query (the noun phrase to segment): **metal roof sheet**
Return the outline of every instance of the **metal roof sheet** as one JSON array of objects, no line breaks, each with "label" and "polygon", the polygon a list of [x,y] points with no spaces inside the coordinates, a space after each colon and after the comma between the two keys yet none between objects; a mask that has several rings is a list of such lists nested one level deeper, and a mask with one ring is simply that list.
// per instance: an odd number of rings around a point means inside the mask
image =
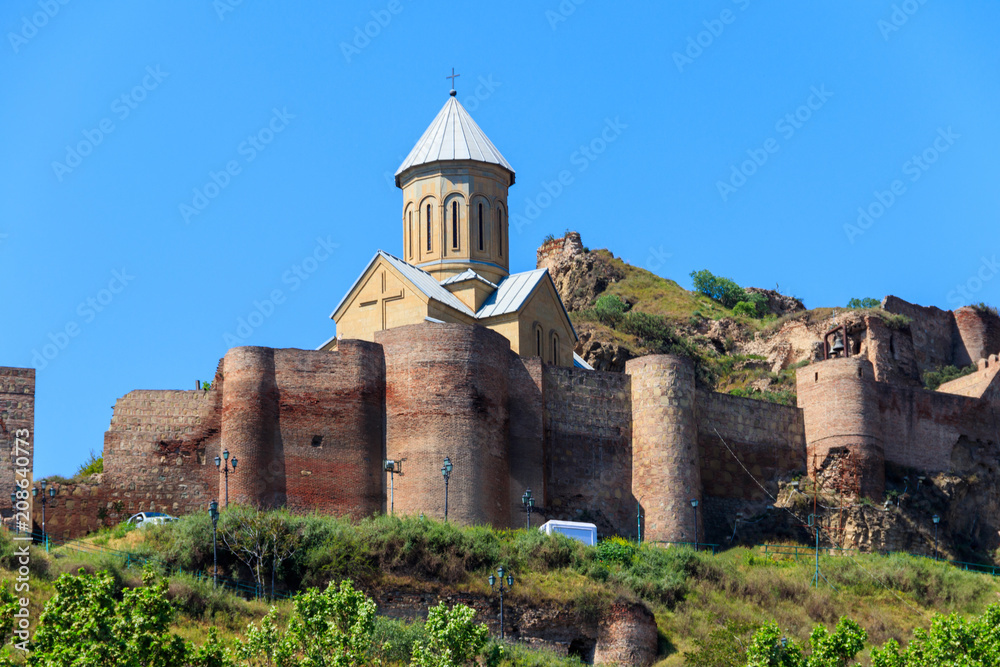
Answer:
[{"label": "metal roof sheet", "polygon": [[502,155],[455,97],[451,96],[394,174],[398,176],[411,167],[438,161],[457,160],[473,160],[502,166],[510,172],[510,184],[514,184],[514,171],[512,167]]},{"label": "metal roof sheet", "polygon": [[495,289],[497,288],[497,285],[487,280],[471,269],[467,269],[461,273],[441,281],[440,285],[447,285],[462,282],[469,280],[478,280]]},{"label": "metal roof sheet", "polygon": [[537,269],[532,271],[512,274],[505,278],[500,282],[496,291],[483,303],[476,315],[477,319],[481,319],[516,312],[527,300],[547,273],[547,269]]}]

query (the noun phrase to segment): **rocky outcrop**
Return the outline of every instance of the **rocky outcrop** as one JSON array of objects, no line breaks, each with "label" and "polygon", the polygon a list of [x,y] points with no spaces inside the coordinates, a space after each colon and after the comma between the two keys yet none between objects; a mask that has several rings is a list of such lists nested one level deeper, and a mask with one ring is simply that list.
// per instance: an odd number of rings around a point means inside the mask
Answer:
[{"label": "rocky outcrop", "polygon": [[804,311],[805,309],[804,304],[798,299],[794,297],[781,294],[777,291],[753,287],[748,287],[744,290],[749,294],[761,294],[766,298],[768,311],[770,314],[781,317],[787,314]]},{"label": "rocky outcrop", "polygon": [[537,251],[537,268],[547,268],[565,307],[569,312],[589,307],[597,297],[611,284],[625,277],[624,272],[609,262],[605,252],[585,252],[579,232],[568,232],[564,238],[546,241]]},{"label": "rocky outcrop", "polygon": [[621,344],[613,341],[601,340],[601,336],[596,330],[585,325],[577,326],[577,331],[579,338],[575,351],[579,355],[596,370],[603,371],[624,372],[626,362],[635,356],[630,350]]}]

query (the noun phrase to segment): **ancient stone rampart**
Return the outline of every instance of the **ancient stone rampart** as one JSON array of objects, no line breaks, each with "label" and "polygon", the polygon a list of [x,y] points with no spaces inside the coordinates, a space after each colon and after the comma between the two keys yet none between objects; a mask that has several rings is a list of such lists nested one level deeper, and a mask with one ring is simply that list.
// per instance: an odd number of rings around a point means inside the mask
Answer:
[{"label": "ancient stone rampart", "polygon": [[426,323],[389,329],[375,335],[385,352],[386,416],[386,452],[389,459],[404,459],[404,474],[396,479],[395,512],[444,518],[445,487],[441,469],[446,456],[454,466],[449,482],[448,519],[465,524],[486,523],[505,527],[511,523],[510,498],[510,467],[508,455],[508,395],[509,341],[502,335],[479,326]]},{"label": "ancient stone rampart", "polygon": [[[13,489],[17,478],[16,470],[26,469],[30,478],[34,456],[34,435],[35,369],[0,367],[0,488]],[[15,446],[19,431],[27,446],[18,451]],[[4,514],[4,518],[9,518],[12,513],[9,509]],[[23,437],[26,430],[27,438]]]},{"label": "ancient stone rampart", "polygon": [[966,306],[953,311],[956,328],[956,336],[954,348],[954,365],[961,367],[976,363],[980,360],[1000,352],[1000,318],[995,313]]},{"label": "ancient stone rampart", "polygon": [[545,365],[544,372],[545,437],[548,454],[548,485],[545,518],[594,522],[602,534],[636,535],[636,502],[632,493],[632,422],[629,375]]},{"label": "ancient stone rampart", "polygon": [[633,436],[632,441],[632,492],[644,509],[644,540],[665,542],[688,542],[703,541],[702,513],[696,512],[691,503],[702,499],[701,465],[699,460],[694,369],[691,360],[671,355],[654,355],[630,360],[625,367],[631,379]]}]

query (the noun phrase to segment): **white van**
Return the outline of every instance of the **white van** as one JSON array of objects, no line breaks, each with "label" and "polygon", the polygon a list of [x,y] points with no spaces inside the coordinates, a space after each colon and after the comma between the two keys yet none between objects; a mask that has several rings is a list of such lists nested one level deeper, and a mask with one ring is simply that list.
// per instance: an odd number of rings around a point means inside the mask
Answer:
[{"label": "white van", "polygon": [[578,540],[587,545],[594,546],[597,541],[597,530],[595,524],[590,523],[567,521],[549,520],[539,528],[540,532],[550,535],[554,533],[558,533],[570,538]]}]

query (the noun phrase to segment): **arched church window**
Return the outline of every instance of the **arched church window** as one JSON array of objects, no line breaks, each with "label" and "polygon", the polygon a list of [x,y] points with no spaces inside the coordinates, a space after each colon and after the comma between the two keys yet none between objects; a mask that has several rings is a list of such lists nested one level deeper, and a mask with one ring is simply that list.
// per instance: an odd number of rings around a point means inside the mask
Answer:
[{"label": "arched church window", "polygon": [[483,206],[481,202],[478,205],[478,248],[481,252],[484,248],[484,242],[483,237],[484,233],[483,220]]},{"label": "arched church window", "polygon": [[558,364],[559,360],[559,340],[557,334],[553,334],[552,341],[552,363]]},{"label": "arched church window", "polygon": [[412,217],[412,210],[408,212],[407,233],[408,254],[411,259],[413,258],[413,240]]},{"label": "arched church window", "polygon": [[426,249],[429,253],[432,249],[431,230],[431,206],[429,203],[426,207]]},{"label": "arched church window", "polygon": [[458,249],[459,247],[459,232],[458,209],[457,199],[452,202],[452,232],[453,248]]},{"label": "arched church window", "polygon": [[536,327],[535,333],[536,335],[536,352],[537,356],[542,357],[542,332],[541,327]]}]

